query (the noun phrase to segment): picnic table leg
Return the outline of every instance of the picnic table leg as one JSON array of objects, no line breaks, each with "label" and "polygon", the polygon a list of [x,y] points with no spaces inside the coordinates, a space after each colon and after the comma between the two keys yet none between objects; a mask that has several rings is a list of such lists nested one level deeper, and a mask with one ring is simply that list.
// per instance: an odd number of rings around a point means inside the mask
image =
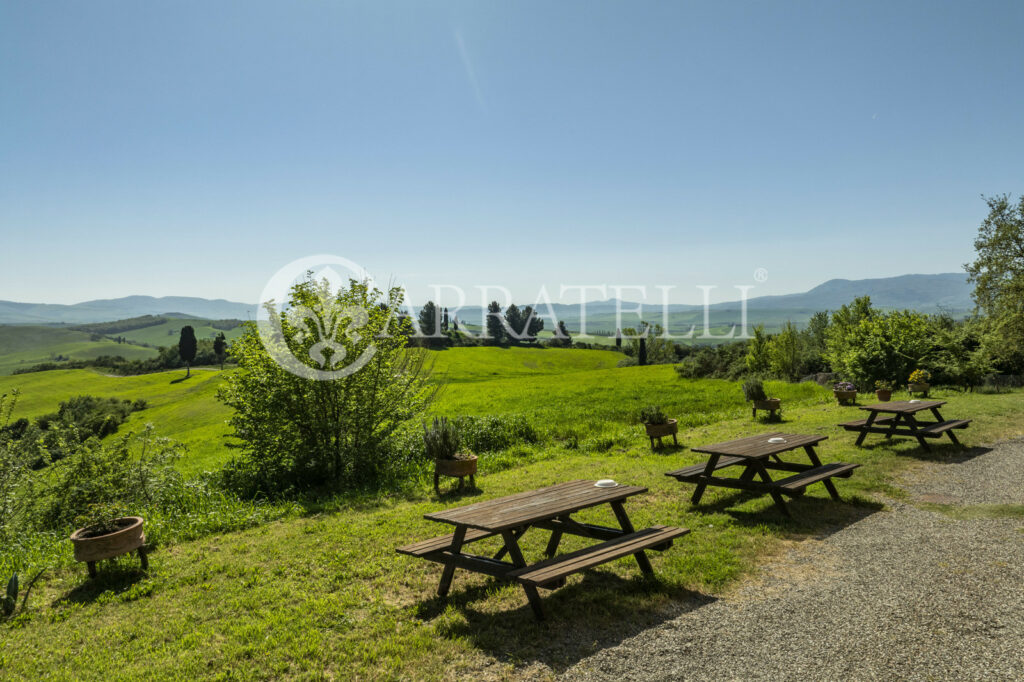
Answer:
[{"label": "picnic table leg", "polygon": [[[502,531],[502,537],[505,543],[505,547],[508,551],[510,559],[515,567],[520,568],[527,565],[525,560],[519,547],[517,537],[514,532],[510,530]],[[530,606],[537,620],[543,620],[544,616],[540,596],[536,587],[531,585],[523,584],[522,586],[527,597]]]},{"label": "picnic table leg", "polygon": [[760,476],[766,486],[768,491],[777,507],[787,518],[791,518],[790,512],[781,493],[775,487],[767,470],[759,460],[751,460],[751,466],[756,467],[756,471]]},{"label": "picnic table leg", "polygon": [[705,468],[702,478],[698,483],[691,500],[694,505],[699,504],[705,489],[707,485],[706,480],[712,476],[720,456],[714,453],[710,457]]},{"label": "picnic table leg", "polygon": [[896,429],[900,423],[903,416],[902,413],[897,413],[894,417],[887,432],[884,437],[888,440],[891,440]]},{"label": "picnic table leg", "polygon": [[[438,595],[442,597],[446,596],[450,589],[455,569],[455,564],[453,563],[445,563],[438,589]],[[462,525],[457,525],[450,547],[453,554],[457,554],[461,552],[461,547],[465,538],[467,527]]]},{"label": "picnic table leg", "polygon": [[[831,498],[836,501],[841,501],[841,498],[831,479],[826,478],[822,480],[822,482],[829,493]],[[820,467],[822,464],[815,451],[813,445],[805,445],[804,449],[814,467]]]},{"label": "picnic table leg", "polygon": [[[915,418],[912,414],[905,414],[905,420],[910,430],[916,432],[920,428]],[[923,450],[930,453],[930,448],[923,436],[919,435],[915,436]]]},{"label": "picnic table leg", "polygon": [[[953,430],[947,430],[946,433],[954,444],[962,448],[963,446],[953,432]],[[937,407],[931,407],[931,411],[938,422],[942,422],[945,421],[939,411]]]},{"label": "picnic table leg", "polygon": [[878,413],[874,411],[871,411],[867,419],[862,427],[862,429],[856,441],[856,446],[861,446],[868,433],[867,430],[874,422]]},{"label": "picnic table leg", "polygon": [[[492,557],[496,560],[501,560],[508,551],[508,546],[504,546]],[[517,540],[529,529],[529,525],[525,525],[515,530],[515,536]]]},{"label": "picnic table leg", "polygon": [[[635,530],[629,519],[627,514],[621,501],[611,502],[613,511],[624,533],[633,533]],[[642,572],[649,576],[653,576],[654,572],[648,558],[642,549],[633,554]]]},{"label": "picnic table leg", "polygon": [[748,463],[746,467],[738,479],[745,482],[751,481],[757,473],[755,468]]},{"label": "picnic table leg", "polygon": [[545,555],[549,558],[554,557],[559,545],[563,534],[562,530],[553,530],[545,551]]}]

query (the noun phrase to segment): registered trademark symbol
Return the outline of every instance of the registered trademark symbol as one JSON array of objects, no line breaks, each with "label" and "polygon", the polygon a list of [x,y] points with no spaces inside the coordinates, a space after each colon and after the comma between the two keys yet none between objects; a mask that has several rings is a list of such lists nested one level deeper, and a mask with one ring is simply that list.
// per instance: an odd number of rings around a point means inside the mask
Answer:
[{"label": "registered trademark symbol", "polygon": [[768,273],[767,269],[763,268],[757,268],[753,274],[754,280],[760,283],[767,281],[768,277]]}]

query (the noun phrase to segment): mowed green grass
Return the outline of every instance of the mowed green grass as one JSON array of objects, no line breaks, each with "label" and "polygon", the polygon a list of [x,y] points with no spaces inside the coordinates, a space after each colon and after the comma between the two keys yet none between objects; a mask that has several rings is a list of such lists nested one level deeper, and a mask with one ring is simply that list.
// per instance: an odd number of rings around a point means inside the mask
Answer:
[{"label": "mowed green grass", "polygon": [[197,319],[169,318],[166,322],[157,325],[121,332],[114,334],[136,342],[148,344],[158,347],[167,347],[177,344],[180,336],[180,331],[183,326],[189,325],[193,327],[197,339],[213,339],[220,333],[224,333],[226,338],[230,341],[241,335],[243,327],[239,326],[229,330],[223,330],[215,328],[209,325],[209,320]]},{"label": "mowed green grass", "polygon": [[545,375],[557,375],[594,370],[613,368],[624,356],[614,351],[540,348],[457,347],[445,350],[431,352],[434,376],[437,380],[452,383],[488,381],[498,378],[507,379]]},{"label": "mowed green grass", "polygon": [[[754,421],[746,414],[680,430],[680,441],[689,446],[776,430],[828,435],[818,450],[823,460],[861,463],[852,478],[836,482],[845,502],[833,503],[820,485],[790,504],[795,520],[781,518],[767,497],[750,497],[720,488],[709,489],[701,508],[688,505],[692,487],[664,476],[664,472],[702,460],[686,446],[651,452],[640,425],[625,426],[627,440],[609,447],[600,442],[571,449],[556,441],[516,448],[521,465],[477,477],[480,491],[437,498],[425,479],[416,490],[401,495],[342,499],[309,508],[305,514],[253,529],[160,549],[152,555],[149,573],[138,573],[134,559],[107,566],[98,581],[88,582],[84,567],[52,571],[33,593],[27,615],[0,629],[0,677],[15,679],[403,679],[430,680],[547,677],[598,651],[685,611],[700,610],[760,562],[788,546],[835,531],[874,513],[886,513],[876,495],[904,497],[894,483],[926,461],[953,462],[962,452],[944,443],[926,455],[912,441],[876,439],[863,449],[835,424],[862,415],[856,407],[840,407],[831,399],[788,407],[781,425]],[[692,529],[668,551],[649,553],[659,581],[644,581],[630,556],[569,579],[567,587],[542,594],[548,620],[536,624],[520,588],[459,570],[447,600],[434,597],[440,570],[438,565],[396,554],[393,548],[447,531],[423,518],[424,513],[573,479],[604,477],[648,487],[650,492],[630,499],[625,506],[637,528],[663,522]],[[973,417],[973,425],[960,436],[968,445],[980,445],[1023,433],[1024,393],[969,395],[937,391],[947,417]],[[548,535],[534,528],[522,540],[528,560],[540,558]],[[606,508],[580,514],[581,520],[608,525],[616,522]],[[571,416],[538,426],[553,431],[576,419]],[[495,539],[473,546],[481,555],[497,550]],[[584,544],[573,537],[562,546],[568,551]],[[507,388],[503,381],[491,394],[496,401]],[[523,378],[524,383],[549,380],[540,376]]]},{"label": "mowed green grass", "polygon": [[27,368],[40,363],[50,361],[59,356],[75,359],[93,359],[104,355],[121,356],[128,360],[143,359],[156,356],[157,350],[129,344],[120,344],[108,339],[93,341],[89,333],[58,327],[10,325],[0,325],[0,375],[9,374],[20,368]]}]

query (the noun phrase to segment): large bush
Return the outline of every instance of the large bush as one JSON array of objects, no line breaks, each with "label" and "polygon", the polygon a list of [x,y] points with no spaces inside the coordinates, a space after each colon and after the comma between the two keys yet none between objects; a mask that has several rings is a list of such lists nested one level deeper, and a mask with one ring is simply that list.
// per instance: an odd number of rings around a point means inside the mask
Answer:
[{"label": "large bush", "polygon": [[[312,487],[339,488],[377,484],[395,473],[402,457],[395,454],[396,431],[406,422],[420,416],[435,392],[429,384],[425,351],[405,348],[410,322],[394,313],[402,303],[402,291],[396,287],[385,293],[354,281],[336,293],[311,279],[293,287],[286,310],[273,312],[283,347],[294,360],[310,370],[342,368],[347,360],[362,357],[372,344],[377,349],[364,367],[350,374],[329,380],[307,378],[285,370],[264,346],[257,327],[250,323],[232,348],[240,368],[229,375],[218,397],[236,411],[230,421],[243,452],[226,468],[226,481],[235,489],[250,495],[275,495]],[[365,320],[359,320],[358,336],[344,332],[356,320],[355,307],[364,311]]]}]

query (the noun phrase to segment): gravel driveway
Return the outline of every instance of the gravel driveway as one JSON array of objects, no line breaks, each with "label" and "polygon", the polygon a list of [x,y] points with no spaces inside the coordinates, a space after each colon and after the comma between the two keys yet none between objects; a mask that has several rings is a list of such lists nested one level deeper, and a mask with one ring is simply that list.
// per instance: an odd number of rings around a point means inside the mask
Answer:
[{"label": "gravel driveway", "polygon": [[[807,540],[768,565],[734,593],[586,658],[565,673],[565,678],[584,680],[745,680],[802,678],[820,680],[1024,680],[1024,520],[1020,516],[963,520],[892,501],[888,511],[876,513],[820,541]],[[925,463],[905,484],[914,499],[961,505],[992,504],[1024,504],[1024,441],[1011,441],[963,463]]]}]

